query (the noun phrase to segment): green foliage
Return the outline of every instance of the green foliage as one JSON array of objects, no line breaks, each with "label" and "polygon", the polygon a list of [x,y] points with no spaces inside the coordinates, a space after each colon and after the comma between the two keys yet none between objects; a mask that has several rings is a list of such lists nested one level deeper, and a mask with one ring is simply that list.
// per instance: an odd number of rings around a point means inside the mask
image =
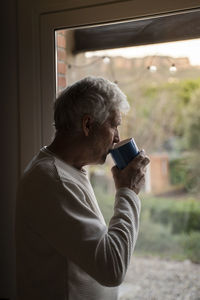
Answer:
[{"label": "green foliage", "polygon": [[[167,198],[161,198],[145,196],[141,196],[142,205],[139,234],[135,250],[137,255],[153,255],[166,258],[179,260],[188,259],[195,262],[200,262],[200,202],[194,199],[188,198],[184,200],[180,200]],[[97,188],[95,191],[96,196],[105,219],[108,225],[113,214],[114,196]]]},{"label": "green foliage", "polygon": [[198,152],[196,151],[190,151],[184,156],[171,160],[169,165],[170,179],[172,185],[180,185],[185,188],[186,191],[199,194],[200,190],[200,170],[199,166],[200,162],[200,157]]},{"label": "green foliage", "polygon": [[157,98],[159,90],[158,91],[158,87],[152,86],[147,86],[147,87],[144,91],[144,96],[150,99],[152,99]]},{"label": "green foliage", "polygon": [[180,251],[180,247],[172,237],[170,226],[164,226],[160,224],[153,222],[148,213],[149,212],[146,212],[142,214],[140,225],[140,229],[138,239],[137,241],[135,250],[141,255],[142,253],[146,255],[147,254],[156,254],[160,256],[163,255],[166,257],[168,257],[176,251]]},{"label": "green foliage", "polygon": [[182,184],[184,186],[186,179],[186,170],[185,166],[184,159],[177,158],[172,160],[171,160],[169,164],[170,178],[171,184],[175,185],[180,184]]},{"label": "green foliage", "polygon": [[200,88],[200,80],[198,77],[197,79],[193,79],[183,80],[180,85],[179,88],[179,97],[183,100],[184,104],[188,104],[190,101],[192,96],[196,90]]},{"label": "green foliage", "polygon": [[152,205],[150,208],[150,215],[153,221],[165,225],[171,226],[171,232],[174,234],[184,232],[188,233],[192,231],[200,231],[200,202],[196,200],[192,199],[180,200],[182,201],[175,200],[171,200],[159,199],[161,200],[155,198],[151,203]]},{"label": "green foliage", "polygon": [[[169,164],[170,180],[172,185],[180,185],[184,187],[186,191],[191,192],[196,188],[197,184],[197,178],[194,174],[194,167],[192,163],[192,155],[191,153],[186,156],[178,158],[171,160]],[[196,159],[194,163],[196,166]]]},{"label": "green foliage", "polygon": [[195,150],[200,150],[200,87],[192,96],[190,102],[190,106],[187,107],[184,114],[185,122],[184,121],[185,129],[185,135],[186,143],[188,147],[188,149]]},{"label": "green foliage", "polygon": [[135,253],[138,255],[152,255],[167,259],[183,260],[188,259],[196,263],[200,263],[200,231],[193,231],[189,233],[173,234],[171,233],[170,226],[163,225],[159,223],[154,223],[151,218],[147,216],[144,219],[144,214],[141,221],[139,234],[135,249]]},{"label": "green foliage", "polygon": [[105,191],[100,188],[95,188],[95,194],[99,204],[100,209],[101,209],[103,215],[107,225],[109,222],[113,214],[114,200],[114,194],[112,195]]},{"label": "green foliage", "polygon": [[189,234],[182,234],[179,239],[179,241],[182,247],[183,250],[184,248],[184,255],[193,262],[198,263],[200,262],[200,232],[198,232],[194,231],[196,232],[192,232]]},{"label": "green foliage", "polygon": [[[196,148],[196,144],[200,145],[200,137],[199,133],[200,127],[200,115],[199,111],[200,101],[199,103],[200,95],[200,78],[195,79],[185,79],[173,83],[165,82],[165,81],[157,85],[151,83],[147,84],[147,82],[141,89],[141,93],[137,95],[139,99],[134,99],[133,103],[136,114],[132,116],[132,120],[134,127],[135,137],[143,147],[154,151],[155,147],[159,147],[167,141],[173,135],[184,137],[186,145],[190,145],[190,149]],[[129,95],[130,100],[133,96]]]},{"label": "green foliage", "polygon": [[136,247],[136,253],[140,255],[156,255],[162,257],[181,260],[184,259],[189,259],[194,262],[200,262],[200,202],[193,199],[180,200],[151,197],[145,197],[142,201],[142,210],[140,226],[140,231]]}]

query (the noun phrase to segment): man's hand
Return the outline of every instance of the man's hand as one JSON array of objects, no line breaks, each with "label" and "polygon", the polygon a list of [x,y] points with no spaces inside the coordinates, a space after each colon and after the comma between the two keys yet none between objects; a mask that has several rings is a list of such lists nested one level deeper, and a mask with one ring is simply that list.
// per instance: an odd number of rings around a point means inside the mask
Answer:
[{"label": "man's hand", "polygon": [[115,184],[116,189],[122,188],[123,187],[127,187],[131,189],[137,194],[140,192],[141,188],[145,181],[146,166],[149,164],[150,160],[145,154],[145,150],[143,150],[122,170],[120,170],[115,166],[111,169],[113,176]]}]

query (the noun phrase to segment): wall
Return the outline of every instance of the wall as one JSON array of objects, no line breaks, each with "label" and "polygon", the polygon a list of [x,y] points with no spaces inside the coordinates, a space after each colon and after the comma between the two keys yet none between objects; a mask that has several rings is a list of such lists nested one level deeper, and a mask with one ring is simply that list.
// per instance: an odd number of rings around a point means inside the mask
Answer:
[{"label": "wall", "polygon": [[151,192],[156,194],[157,193],[163,193],[169,189],[169,159],[167,153],[156,153],[158,154],[150,155],[150,162],[151,160],[150,167],[151,189]]},{"label": "wall", "polygon": [[1,98],[0,118],[1,122],[1,145],[0,149],[1,169],[1,188],[0,211],[0,292],[0,298],[14,299],[15,291],[15,279],[14,238],[14,220],[15,194],[18,177],[18,107],[17,72],[17,36],[16,15],[17,11],[16,4],[16,0],[9,0],[4,1],[3,20],[3,34],[1,37],[1,51],[4,50],[0,57],[3,58],[3,67],[1,68],[1,72],[5,80],[3,83]]}]

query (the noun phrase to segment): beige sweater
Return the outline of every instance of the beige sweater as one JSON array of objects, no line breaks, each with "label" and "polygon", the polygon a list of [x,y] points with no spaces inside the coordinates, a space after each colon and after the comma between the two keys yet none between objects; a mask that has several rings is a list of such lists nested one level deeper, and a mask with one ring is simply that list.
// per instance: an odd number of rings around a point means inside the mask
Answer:
[{"label": "beige sweater", "polygon": [[126,273],[138,234],[138,229],[140,206],[140,200],[134,192],[127,188],[122,188],[117,191],[115,199],[114,213],[107,228],[101,213],[92,188],[85,171],[79,171],[50,154],[46,148],[42,148],[40,152],[27,167],[19,185],[16,212],[16,234],[17,284],[18,300],[118,300],[118,287],[123,280]]}]

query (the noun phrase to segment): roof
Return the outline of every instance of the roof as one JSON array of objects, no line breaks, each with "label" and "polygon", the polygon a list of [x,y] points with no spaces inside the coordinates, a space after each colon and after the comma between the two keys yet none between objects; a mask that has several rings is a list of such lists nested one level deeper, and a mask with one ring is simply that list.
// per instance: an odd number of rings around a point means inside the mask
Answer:
[{"label": "roof", "polygon": [[198,38],[200,37],[200,10],[194,10],[194,11],[172,15],[162,16],[139,20],[129,21],[109,25],[105,25],[74,30],[74,42],[73,55],[81,52],[117,48],[124,47],[141,45],[165,42],[189,39]]}]

